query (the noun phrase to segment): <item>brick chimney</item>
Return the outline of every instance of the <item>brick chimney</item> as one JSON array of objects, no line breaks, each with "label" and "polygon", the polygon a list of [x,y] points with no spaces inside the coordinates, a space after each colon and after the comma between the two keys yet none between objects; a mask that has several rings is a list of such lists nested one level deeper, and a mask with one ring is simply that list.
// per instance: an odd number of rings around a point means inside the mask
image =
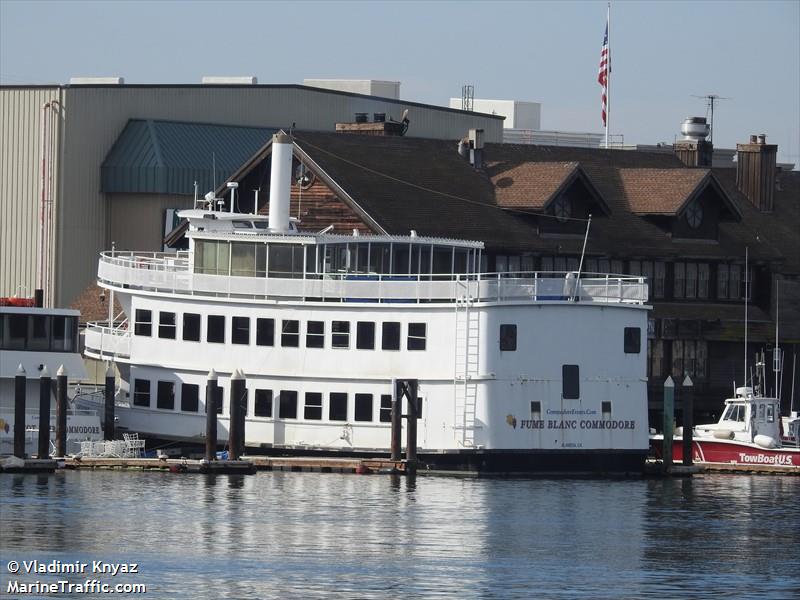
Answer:
[{"label": "brick chimney", "polygon": [[737,144],[737,187],[750,201],[756,208],[763,212],[771,212],[773,208],[776,166],[777,145],[766,145],[766,134],[750,135],[750,142],[746,144]]}]

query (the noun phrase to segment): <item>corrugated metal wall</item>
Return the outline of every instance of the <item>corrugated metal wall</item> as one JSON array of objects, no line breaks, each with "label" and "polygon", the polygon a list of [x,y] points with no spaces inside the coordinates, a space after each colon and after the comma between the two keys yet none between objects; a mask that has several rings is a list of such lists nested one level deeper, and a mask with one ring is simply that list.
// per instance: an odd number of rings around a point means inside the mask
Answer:
[{"label": "corrugated metal wall", "polygon": [[[104,195],[100,191],[100,165],[129,118],[163,119],[237,125],[290,127],[294,123],[298,129],[333,131],[337,122],[351,122],[356,112],[385,113],[388,118],[399,120],[405,108],[409,109],[409,136],[455,139],[465,136],[469,128],[484,128],[486,142],[502,142],[502,120],[476,114],[454,112],[298,87],[202,86],[167,87],[151,86],[76,86],[61,88],[65,116],[61,138],[57,215],[55,304],[67,305],[95,278],[98,253],[110,247],[110,215]],[[22,209],[16,209],[9,198],[3,197],[3,258],[2,293],[10,293],[18,284],[33,285],[35,273],[38,119],[38,106],[60,91],[29,88],[0,88],[3,95],[2,154],[4,194],[13,194],[23,186],[26,202]],[[145,225],[134,221],[128,224],[134,230]]]},{"label": "corrugated metal wall", "polygon": [[[107,200],[110,210],[109,244],[113,241],[117,250],[133,250],[162,251],[163,241],[163,222],[165,210],[171,208],[183,209],[195,206],[193,196],[178,195],[138,194],[109,194]],[[131,223],[136,223],[136,227],[131,227]]]},{"label": "corrugated metal wall", "polygon": [[[0,181],[2,185],[0,192],[0,297],[17,294],[31,296],[36,285],[37,252],[39,239],[40,173],[40,126],[42,105],[52,100],[61,100],[62,90],[57,87],[49,88],[0,88]],[[54,143],[59,143],[60,119],[55,119]],[[58,152],[55,151],[54,182],[58,182]],[[58,204],[58,187],[54,185],[54,221]]]}]

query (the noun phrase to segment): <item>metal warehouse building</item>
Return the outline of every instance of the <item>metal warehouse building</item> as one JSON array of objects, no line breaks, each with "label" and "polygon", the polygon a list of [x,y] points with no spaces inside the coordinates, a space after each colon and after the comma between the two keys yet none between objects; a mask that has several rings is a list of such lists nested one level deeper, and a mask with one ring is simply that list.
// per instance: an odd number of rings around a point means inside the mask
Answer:
[{"label": "metal warehouse building", "polygon": [[[115,203],[112,190],[103,188],[104,175],[115,168],[112,149],[130,121],[133,129],[120,153],[130,158],[137,148],[150,154],[137,157],[137,164],[155,166],[172,161],[171,168],[197,166],[179,151],[160,148],[156,121],[188,122],[247,127],[267,137],[272,129],[293,127],[308,131],[333,131],[336,123],[352,122],[356,113],[399,122],[407,109],[410,122],[407,136],[458,140],[471,128],[483,129],[486,142],[502,142],[503,118],[407,101],[297,85],[173,85],[76,84],[47,86],[0,86],[0,175],[4,184],[0,201],[0,296],[29,295],[42,283],[47,305],[66,306],[95,278],[98,253],[122,236],[129,244],[142,240],[142,247],[153,246],[153,227],[142,214],[162,214],[164,209],[191,205],[193,194],[192,171],[176,189],[166,184],[169,194],[158,194],[164,185]],[[219,181],[230,173],[224,144],[220,145]],[[137,133],[148,138],[140,144],[131,141]],[[212,170],[213,157],[206,157],[208,174]],[[198,149],[187,148],[187,155],[194,153],[196,164]],[[207,148],[215,147],[215,142],[206,140]],[[148,172],[138,173],[146,181]],[[148,209],[140,211],[137,201]],[[186,144],[199,142],[190,137]],[[176,197],[184,204],[176,207]]]}]

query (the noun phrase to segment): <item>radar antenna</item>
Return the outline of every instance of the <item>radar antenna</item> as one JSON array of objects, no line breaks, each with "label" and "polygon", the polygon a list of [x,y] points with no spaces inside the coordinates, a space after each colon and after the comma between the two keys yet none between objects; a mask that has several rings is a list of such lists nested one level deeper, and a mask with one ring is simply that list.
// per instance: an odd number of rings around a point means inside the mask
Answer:
[{"label": "radar antenna", "polygon": [[710,141],[713,145],[714,119],[714,107],[716,102],[720,100],[727,100],[732,98],[720,96],[716,94],[707,94],[705,95],[692,95],[693,97],[706,100],[707,108],[706,118],[709,118]]}]

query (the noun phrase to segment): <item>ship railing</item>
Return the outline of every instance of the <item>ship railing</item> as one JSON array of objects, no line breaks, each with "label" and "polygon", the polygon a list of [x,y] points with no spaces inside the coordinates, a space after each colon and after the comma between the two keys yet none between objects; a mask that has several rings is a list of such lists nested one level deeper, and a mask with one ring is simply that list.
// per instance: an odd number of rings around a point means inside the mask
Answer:
[{"label": "ship railing", "polygon": [[245,276],[193,272],[189,256],[169,253],[117,253],[103,253],[98,270],[98,279],[112,286],[169,293],[217,297],[258,299],[265,298],[351,302],[421,303],[435,302],[452,303],[465,297],[481,302],[505,302],[558,301],[644,304],[647,300],[648,288],[646,278],[606,274],[582,274],[579,279],[573,272],[511,272],[460,274],[426,274],[322,273],[308,272],[280,273],[270,272],[269,276]]},{"label": "ship railing", "polygon": [[130,331],[127,327],[127,320],[120,325],[116,324],[110,327],[107,320],[97,322],[87,322],[85,332],[85,346],[86,352],[99,358],[108,358],[113,359],[117,357],[124,358],[130,358]]}]

